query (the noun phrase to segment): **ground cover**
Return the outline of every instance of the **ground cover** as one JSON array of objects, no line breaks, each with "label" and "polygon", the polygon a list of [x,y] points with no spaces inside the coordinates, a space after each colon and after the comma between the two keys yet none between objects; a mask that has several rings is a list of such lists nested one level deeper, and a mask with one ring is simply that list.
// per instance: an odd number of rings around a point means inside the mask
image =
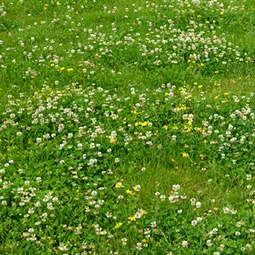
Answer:
[{"label": "ground cover", "polygon": [[201,1],[197,0],[127,1],[4,1],[0,8],[0,67],[0,220],[0,254],[227,254],[254,254],[255,221],[254,216],[254,190],[255,84],[254,68],[255,46],[255,6],[253,1]]}]

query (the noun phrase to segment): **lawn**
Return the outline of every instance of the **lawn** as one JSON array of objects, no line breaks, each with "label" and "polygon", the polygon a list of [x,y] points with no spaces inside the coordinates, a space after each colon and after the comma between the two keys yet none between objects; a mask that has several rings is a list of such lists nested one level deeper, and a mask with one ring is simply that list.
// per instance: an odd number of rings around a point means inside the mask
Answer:
[{"label": "lawn", "polygon": [[159,0],[154,2],[149,0],[18,0],[3,0],[0,7],[0,254],[13,255],[57,254],[94,255],[118,254],[123,255],[150,255],[255,254],[255,21],[255,4],[253,0]]}]

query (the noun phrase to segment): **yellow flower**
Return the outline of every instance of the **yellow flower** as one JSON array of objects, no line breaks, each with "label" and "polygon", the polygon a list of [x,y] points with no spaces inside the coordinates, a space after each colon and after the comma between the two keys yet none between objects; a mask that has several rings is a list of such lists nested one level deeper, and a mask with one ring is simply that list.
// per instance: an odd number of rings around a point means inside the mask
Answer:
[{"label": "yellow flower", "polygon": [[136,110],[132,110],[131,113],[135,115],[137,114]]},{"label": "yellow flower", "polygon": [[62,71],[65,70],[65,67],[62,67],[58,70]]},{"label": "yellow flower", "polygon": [[130,190],[126,190],[126,193],[130,195],[133,195],[134,193],[134,192]]},{"label": "yellow flower", "polygon": [[71,72],[75,69],[71,68],[68,68],[67,71],[69,72]]},{"label": "yellow flower", "polygon": [[197,126],[196,131],[197,131],[202,133],[203,131],[203,129],[198,127]]},{"label": "yellow flower", "polygon": [[136,218],[134,216],[130,216],[129,218],[128,216],[128,220],[132,222],[132,221],[136,221]]},{"label": "yellow flower", "polygon": [[47,9],[49,5],[48,4],[44,4],[44,6],[43,10],[47,10]]},{"label": "yellow flower", "polygon": [[115,184],[115,188],[119,189],[120,188],[125,186],[120,182],[119,182]]},{"label": "yellow flower", "polygon": [[143,215],[146,215],[147,213],[147,211],[146,210],[142,210],[139,212]]},{"label": "yellow flower", "polygon": [[57,2],[57,6],[60,6],[62,4],[59,2]]},{"label": "yellow flower", "polygon": [[146,122],[143,122],[142,121],[141,126],[146,127],[144,126],[148,126],[148,121],[144,121]]},{"label": "yellow flower", "polygon": [[186,133],[191,132],[192,128],[191,126],[186,126],[185,124],[184,128],[185,132],[188,132]]},{"label": "yellow flower", "polygon": [[123,224],[124,223],[120,222],[115,225],[115,229],[116,229],[120,228]]},{"label": "yellow flower", "polygon": [[203,67],[204,67],[204,63],[201,63],[200,66]]},{"label": "yellow flower", "polygon": [[198,85],[198,89],[201,89],[203,86],[204,85]]},{"label": "yellow flower", "polygon": [[54,65],[54,63],[51,63],[50,66],[53,67]]},{"label": "yellow flower", "polygon": [[202,160],[206,157],[205,156],[204,154],[201,154],[199,155]]},{"label": "yellow flower", "polygon": [[225,91],[224,96],[228,96],[229,94],[230,93],[226,92]]},{"label": "yellow flower", "polygon": [[181,95],[183,95],[185,92],[185,90],[181,87],[179,90]]},{"label": "yellow flower", "polygon": [[187,110],[187,106],[183,104],[181,104],[181,106],[180,104],[178,108],[176,108],[180,111],[183,110],[183,111]]},{"label": "yellow flower", "polygon": [[114,138],[110,138],[110,143],[112,144],[116,144],[116,139]]},{"label": "yellow flower", "polygon": [[139,126],[139,125],[143,127],[148,126],[149,122],[147,121],[143,121],[145,122],[137,122],[136,121],[135,126]]},{"label": "yellow flower", "polygon": [[182,154],[183,159],[184,158],[189,158],[189,154],[185,152]]},{"label": "yellow flower", "polygon": [[168,130],[168,126],[164,125],[163,128],[163,129]]}]

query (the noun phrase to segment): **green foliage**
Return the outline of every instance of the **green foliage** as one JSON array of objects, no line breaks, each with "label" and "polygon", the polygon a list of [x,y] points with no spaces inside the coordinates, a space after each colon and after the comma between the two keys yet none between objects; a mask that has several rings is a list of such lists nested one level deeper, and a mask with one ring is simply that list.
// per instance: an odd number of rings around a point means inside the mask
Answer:
[{"label": "green foliage", "polygon": [[164,0],[153,3],[149,1],[106,1],[102,0],[68,1],[4,1],[0,7],[1,24],[0,29],[0,95],[0,201],[0,254],[7,254],[237,254],[254,254],[254,171],[255,167],[254,156],[255,105],[254,88],[254,5],[252,1],[196,1]]}]

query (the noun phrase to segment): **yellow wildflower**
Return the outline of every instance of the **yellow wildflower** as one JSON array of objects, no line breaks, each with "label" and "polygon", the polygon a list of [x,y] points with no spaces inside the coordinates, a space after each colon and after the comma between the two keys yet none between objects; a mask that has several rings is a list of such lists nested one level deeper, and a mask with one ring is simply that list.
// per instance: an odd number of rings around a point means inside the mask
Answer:
[{"label": "yellow wildflower", "polygon": [[144,121],[146,122],[143,122],[142,121],[141,126],[146,127],[144,126],[148,126],[148,121]]},{"label": "yellow wildflower", "polygon": [[198,85],[198,89],[201,89],[203,86],[204,85]]},{"label": "yellow wildflower", "polygon": [[204,154],[201,154],[199,155],[202,160],[206,157],[205,156]]},{"label": "yellow wildflower", "polygon": [[178,108],[178,110],[181,110],[179,111],[183,110],[183,111],[187,110],[187,106],[183,104],[181,104]]},{"label": "yellow wildflower", "polygon": [[130,190],[126,190],[126,193],[130,195],[133,195],[134,193],[134,192]]},{"label": "yellow wildflower", "polygon": [[136,218],[134,216],[130,216],[129,218],[128,216],[128,220],[132,222],[132,221],[136,221]]},{"label": "yellow wildflower", "polygon": [[164,125],[163,128],[163,129],[168,130],[168,126]]},{"label": "yellow wildflower", "polygon": [[182,154],[183,159],[184,158],[189,158],[189,154],[185,152]]},{"label": "yellow wildflower", "polygon": [[186,126],[185,124],[184,128],[185,132],[188,132],[186,133],[191,132],[192,128],[191,126]]},{"label": "yellow wildflower", "polygon": [[185,92],[185,90],[181,87],[179,90],[181,95],[183,95]]},{"label": "yellow wildflower", "polygon": [[43,10],[47,10],[47,9],[49,5],[48,4],[44,4],[44,6]]},{"label": "yellow wildflower", "polygon": [[120,188],[125,186],[120,182],[119,182],[115,184],[115,188],[119,189]]},{"label": "yellow wildflower", "polygon": [[75,69],[71,68],[68,68],[67,71],[69,72],[71,72]]},{"label": "yellow wildflower", "polygon": [[57,2],[57,6],[60,6],[62,4],[59,2]]},{"label": "yellow wildflower", "polygon": [[116,139],[114,138],[110,138],[110,143],[112,144],[116,144]]},{"label": "yellow wildflower", "polygon": [[120,222],[115,225],[115,229],[116,229],[120,228],[123,224],[124,223]]},{"label": "yellow wildflower", "polygon": [[147,211],[146,210],[142,210],[139,212],[143,215],[146,215],[147,213]]}]

